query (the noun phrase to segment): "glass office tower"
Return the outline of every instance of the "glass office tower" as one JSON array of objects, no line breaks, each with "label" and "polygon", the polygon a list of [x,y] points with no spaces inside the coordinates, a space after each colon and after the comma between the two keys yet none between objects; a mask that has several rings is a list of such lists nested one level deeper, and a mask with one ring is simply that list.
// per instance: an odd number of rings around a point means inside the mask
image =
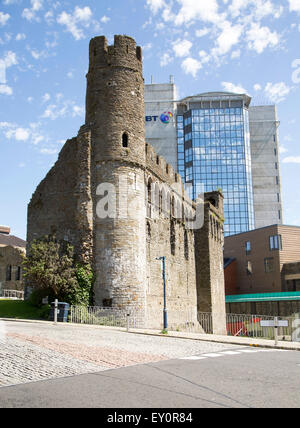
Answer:
[{"label": "glass office tower", "polygon": [[246,95],[240,95],[228,93],[209,93],[183,99],[178,105],[177,116],[177,130],[178,170],[183,178],[190,197],[195,200],[200,193],[221,189],[224,196],[225,224],[225,236],[236,234],[254,229],[253,189],[252,181],[249,123],[249,114],[248,109],[251,99]]}]

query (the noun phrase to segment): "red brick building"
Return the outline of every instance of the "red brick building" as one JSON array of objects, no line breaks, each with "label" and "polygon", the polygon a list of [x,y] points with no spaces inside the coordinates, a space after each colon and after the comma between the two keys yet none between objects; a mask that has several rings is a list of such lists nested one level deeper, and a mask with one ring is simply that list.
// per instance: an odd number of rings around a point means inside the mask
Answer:
[{"label": "red brick building", "polygon": [[225,266],[225,287],[227,295],[238,294],[271,293],[290,291],[300,291],[300,227],[294,226],[273,225],[270,226],[231,236],[225,238],[224,250]]}]

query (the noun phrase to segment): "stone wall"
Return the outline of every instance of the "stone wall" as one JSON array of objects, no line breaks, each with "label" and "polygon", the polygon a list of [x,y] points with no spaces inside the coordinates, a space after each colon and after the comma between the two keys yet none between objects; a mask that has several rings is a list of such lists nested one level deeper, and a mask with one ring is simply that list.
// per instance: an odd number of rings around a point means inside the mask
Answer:
[{"label": "stone wall", "polygon": [[204,226],[195,232],[195,251],[197,275],[198,311],[212,313],[214,334],[226,334],[226,320],[225,297],[224,270],[223,251],[222,251],[224,239],[224,219],[223,196],[218,192],[206,193],[204,208]]},{"label": "stone wall", "polygon": [[140,324],[160,328],[163,303],[162,270],[158,257],[166,256],[167,304],[170,317],[180,315],[186,328],[188,322],[197,325],[197,300],[199,310],[203,310],[202,300],[207,299],[207,308],[214,312],[214,327],[216,332],[225,331],[224,306],[224,277],[222,261],[223,229],[223,201],[219,192],[206,195],[204,227],[196,232],[190,228],[190,222],[195,216],[198,205],[188,199],[184,192],[181,177],[150,145],[145,144],[144,101],[144,83],[142,73],[141,50],[132,38],[125,36],[115,36],[114,46],[108,46],[105,37],[92,38],[90,45],[90,65],[87,77],[86,122],[79,132],[77,138],[67,141],[60,154],[57,162],[36,190],[28,207],[28,243],[38,237],[55,232],[58,238],[69,241],[75,248],[78,259],[91,262],[96,276],[94,305],[119,308],[139,314]]},{"label": "stone wall", "polygon": [[28,206],[27,239],[28,244],[35,239],[45,235],[55,234],[59,240],[65,240],[71,243],[75,248],[76,253],[80,260],[90,261],[92,256],[92,248],[93,218],[90,175],[90,163],[91,149],[90,132],[85,130],[83,126],[77,137],[67,141],[60,153],[57,161],[45,178],[39,185],[34,193]]}]

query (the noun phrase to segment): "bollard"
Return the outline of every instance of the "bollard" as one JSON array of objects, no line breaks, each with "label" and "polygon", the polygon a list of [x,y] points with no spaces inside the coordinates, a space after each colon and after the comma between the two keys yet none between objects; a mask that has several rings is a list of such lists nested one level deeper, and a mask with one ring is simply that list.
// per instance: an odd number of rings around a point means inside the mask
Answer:
[{"label": "bollard", "polygon": [[279,345],[278,344],[278,317],[274,317],[274,332],[275,346]]},{"label": "bollard", "polygon": [[130,314],[127,314],[127,332],[129,332],[129,326],[130,318]]}]

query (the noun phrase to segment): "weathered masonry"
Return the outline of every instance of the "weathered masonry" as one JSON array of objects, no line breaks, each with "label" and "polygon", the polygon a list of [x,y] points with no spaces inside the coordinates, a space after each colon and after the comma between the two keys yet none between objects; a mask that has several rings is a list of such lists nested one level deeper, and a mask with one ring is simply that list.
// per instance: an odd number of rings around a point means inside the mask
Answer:
[{"label": "weathered masonry", "polygon": [[222,245],[223,247],[223,196],[218,192],[209,194],[197,203],[192,201],[186,196],[180,176],[145,141],[144,82],[142,72],[142,52],[133,39],[126,36],[115,36],[114,45],[109,47],[105,37],[96,37],[90,41],[89,70],[87,76],[86,119],[76,138],[67,141],[60,153],[58,160],[34,193],[28,207],[28,242],[43,235],[55,233],[57,238],[69,241],[75,248],[78,259],[92,264],[97,277],[94,291],[95,305],[122,308],[138,313],[142,324],[149,327],[159,327],[163,306],[163,293],[161,264],[156,258],[166,256],[167,301],[170,322],[184,320],[188,311],[193,322],[197,325],[197,310],[215,313],[214,332],[225,333],[225,306]]}]

